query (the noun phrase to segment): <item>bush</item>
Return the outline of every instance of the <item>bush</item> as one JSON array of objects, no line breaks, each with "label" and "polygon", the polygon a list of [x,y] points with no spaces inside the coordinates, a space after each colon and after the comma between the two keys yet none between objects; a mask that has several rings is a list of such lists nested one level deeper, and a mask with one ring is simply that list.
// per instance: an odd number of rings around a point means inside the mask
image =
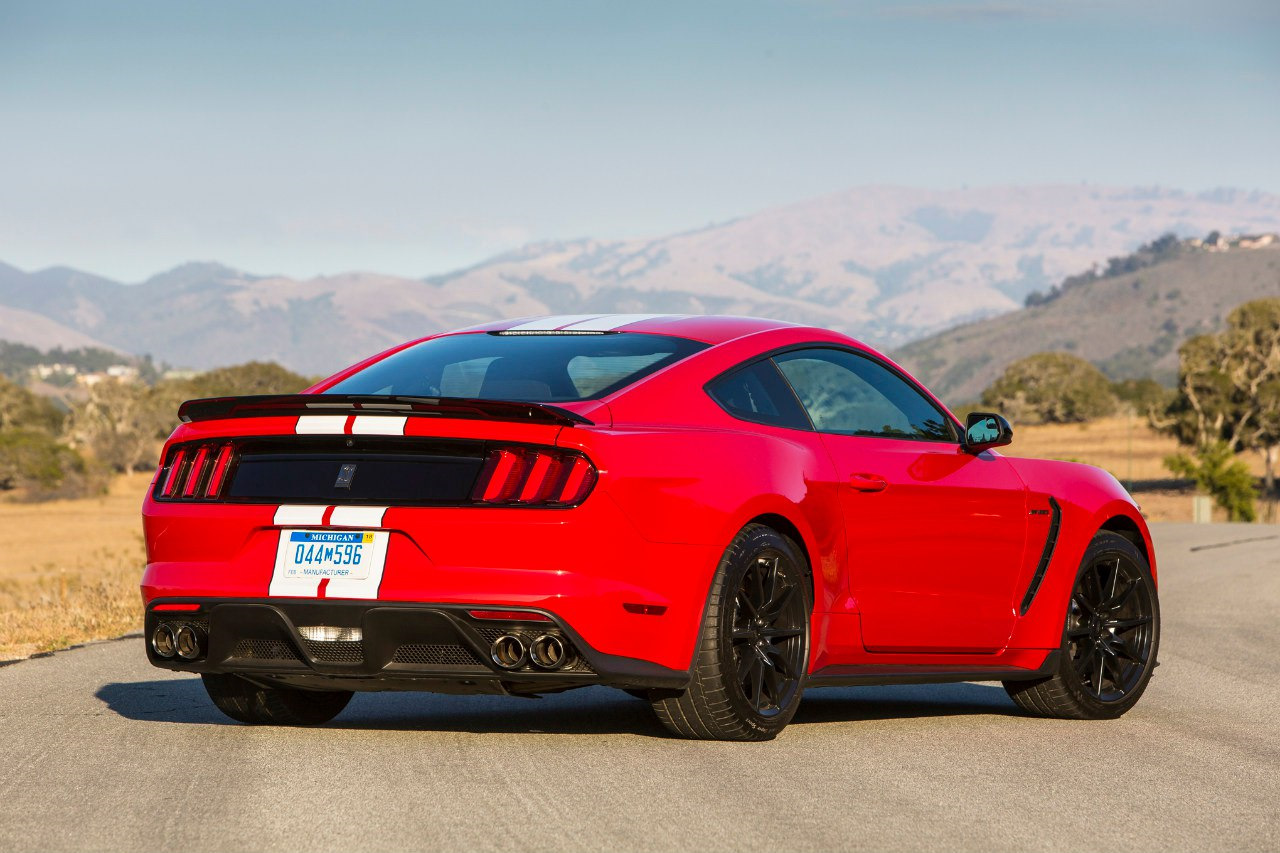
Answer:
[{"label": "bush", "polygon": [[1226,511],[1230,521],[1254,522],[1257,516],[1255,503],[1257,494],[1255,482],[1246,465],[1236,457],[1228,443],[1224,441],[1218,441],[1198,447],[1193,457],[1179,453],[1165,458],[1165,466],[1173,473],[1193,479],[1200,490],[1206,492],[1214,498],[1216,503]]},{"label": "bush", "polygon": [[17,430],[34,430],[51,436],[58,434],[62,427],[66,415],[46,398],[40,397],[0,376],[0,431]]},{"label": "bush", "polygon": [[1002,376],[983,392],[982,402],[985,407],[1003,413],[1012,421],[1020,423],[1077,423],[1113,414],[1117,407],[1117,399],[1108,378],[1086,360],[1068,353],[1050,352],[1033,355],[1010,364]]},{"label": "bush", "polygon": [[7,430],[0,433],[0,491],[19,491],[26,499],[43,499],[55,497],[79,497],[89,492],[99,485],[96,478],[91,476],[84,459],[74,450],[56,441],[51,435],[35,430]]}]

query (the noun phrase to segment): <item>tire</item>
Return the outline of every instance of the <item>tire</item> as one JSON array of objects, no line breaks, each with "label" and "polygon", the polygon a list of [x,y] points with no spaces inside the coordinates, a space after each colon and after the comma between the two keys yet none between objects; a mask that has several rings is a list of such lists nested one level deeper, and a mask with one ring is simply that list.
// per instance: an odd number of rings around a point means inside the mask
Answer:
[{"label": "tire", "polygon": [[795,543],[767,526],[752,523],[739,532],[722,557],[712,583],[694,657],[690,687],[680,692],[654,691],[650,702],[662,724],[672,733],[684,738],[737,741],[760,741],[772,739],[792,720],[801,699],[808,662],[811,582],[805,572],[806,561]]},{"label": "tire", "polygon": [[349,691],[316,691],[277,687],[262,687],[233,674],[206,674],[201,675],[206,691],[214,703],[224,714],[242,723],[300,726],[317,725],[330,721],[345,708],[354,694]]},{"label": "tire", "polygon": [[1088,720],[1119,718],[1137,703],[1148,684],[1157,661],[1160,630],[1158,597],[1147,560],[1133,543],[1118,534],[1104,531],[1094,537],[1078,568],[1067,608],[1058,671],[1051,677],[1036,681],[1008,681],[1003,684],[1010,697],[1024,712],[1041,717]]}]

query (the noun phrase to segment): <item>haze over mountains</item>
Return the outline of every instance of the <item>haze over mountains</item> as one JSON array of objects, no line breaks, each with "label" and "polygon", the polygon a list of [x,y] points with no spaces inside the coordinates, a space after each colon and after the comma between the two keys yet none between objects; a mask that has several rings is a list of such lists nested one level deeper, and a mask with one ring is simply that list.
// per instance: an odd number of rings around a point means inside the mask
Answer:
[{"label": "haze over mountains", "polygon": [[886,187],[859,188],[765,211],[704,229],[645,240],[575,240],[534,244],[457,272],[417,279],[361,272],[304,280],[254,275],[212,263],[190,263],[131,286],[63,267],[28,273],[0,264],[0,337],[42,347],[101,345],[195,369],[266,358],[307,374],[323,374],[410,337],[498,318],[547,313],[738,313],[773,317],[837,328],[885,349],[967,322],[1020,308],[1025,296],[1170,231],[1199,237],[1213,230],[1241,233],[1280,231],[1280,196],[1229,190],[1198,194],[1156,189],[1119,189],[1084,185],[987,188],[939,191]]}]

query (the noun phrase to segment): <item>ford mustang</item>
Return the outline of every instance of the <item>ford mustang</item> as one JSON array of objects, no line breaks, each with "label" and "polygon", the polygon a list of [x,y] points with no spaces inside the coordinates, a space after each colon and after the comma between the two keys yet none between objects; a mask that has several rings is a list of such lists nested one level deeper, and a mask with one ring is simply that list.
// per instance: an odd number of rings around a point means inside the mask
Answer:
[{"label": "ford mustang", "polygon": [[715,316],[588,315],[498,322],[409,342],[350,367],[299,394],[194,400],[184,403],[142,510],[148,559],[143,579],[146,654],[156,667],[199,673],[214,705],[239,722],[304,725],[332,720],[357,691],[402,690],[532,696],[592,685],[615,686],[649,702],[670,732],[692,739],[771,739],[793,718],[805,689],[837,685],[998,680],[1024,713],[1078,719],[1116,718],[1137,703],[1155,667],[1160,627],[1152,540],[1137,505],[1111,474],[1083,464],[1007,457],[1012,428],[998,413],[975,412],[964,423],[887,357],[842,334],[775,321]]}]

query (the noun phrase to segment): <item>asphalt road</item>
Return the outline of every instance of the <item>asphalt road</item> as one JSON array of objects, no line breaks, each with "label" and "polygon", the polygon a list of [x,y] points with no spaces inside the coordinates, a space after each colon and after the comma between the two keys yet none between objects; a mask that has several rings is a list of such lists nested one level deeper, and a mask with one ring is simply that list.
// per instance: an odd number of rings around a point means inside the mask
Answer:
[{"label": "asphalt road", "polygon": [[1143,701],[1121,721],[1086,723],[1022,718],[997,684],[813,690],[783,736],[766,744],[697,743],[667,738],[644,703],[599,687],[541,699],[360,694],[333,724],[319,729],[276,729],[236,725],[214,711],[196,678],[151,669],[136,638],[97,644],[0,668],[0,850],[382,850],[386,849],[537,850],[1277,850],[1280,841],[1280,527],[1161,525],[1157,528],[1164,624],[1161,664]]}]

